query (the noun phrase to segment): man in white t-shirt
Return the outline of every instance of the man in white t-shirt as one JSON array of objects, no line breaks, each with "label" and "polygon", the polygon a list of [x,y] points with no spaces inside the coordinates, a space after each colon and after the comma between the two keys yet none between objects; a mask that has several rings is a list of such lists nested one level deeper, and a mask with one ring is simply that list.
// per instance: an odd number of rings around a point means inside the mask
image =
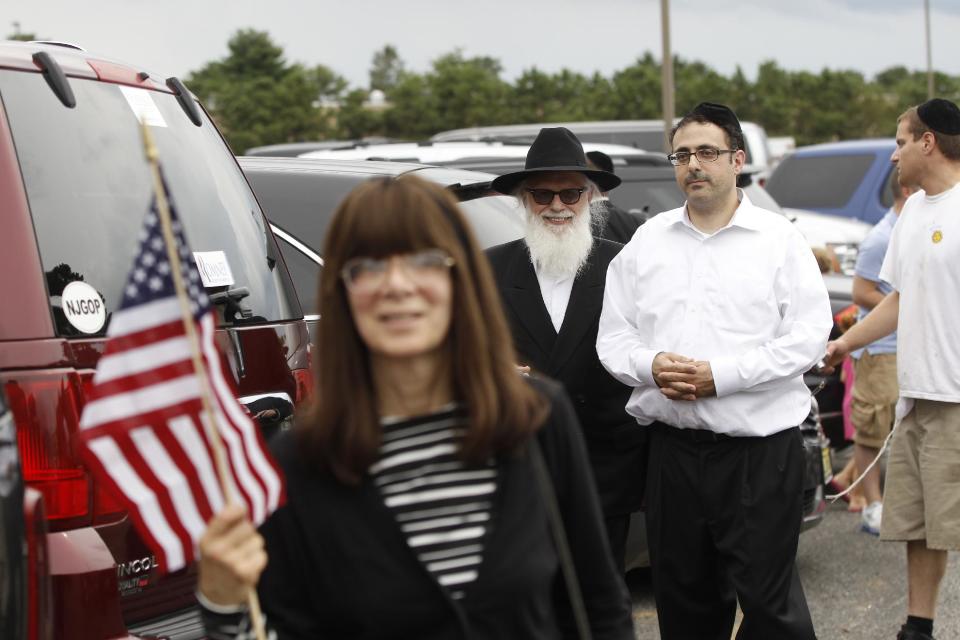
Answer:
[{"label": "man in white t-shirt", "polygon": [[[851,353],[854,362],[855,372],[851,408],[851,421],[855,429],[854,442],[855,469],[866,470],[877,455],[894,425],[895,409],[899,397],[896,360],[896,332]],[[892,288],[888,283],[881,281],[879,275],[894,226],[908,197],[917,190],[914,186],[901,186],[897,171],[891,171],[888,184],[893,197],[893,205],[881,221],[874,226],[860,244],[853,279],[853,302],[859,306],[857,317],[861,319],[891,292]],[[861,530],[878,537],[882,515],[881,476],[879,464],[865,472],[861,485],[866,502],[861,514]]]},{"label": "man in white t-shirt", "polygon": [[898,166],[901,185],[917,185],[923,190],[908,198],[894,229],[879,277],[894,288],[865,318],[827,348],[827,365],[834,366],[850,352],[898,329],[897,364],[901,400],[897,412],[902,418],[891,441],[880,538],[907,542],[908,576],[908,618],[897,637],[901,640],[931,640],[938,590],[946,570],[948,550],[960,550],[960,320],[960,273],[957,269],[960,244],[960,108],[944,99],[933,99],[906,111],[898,120],[897,147],[891,159]]}]

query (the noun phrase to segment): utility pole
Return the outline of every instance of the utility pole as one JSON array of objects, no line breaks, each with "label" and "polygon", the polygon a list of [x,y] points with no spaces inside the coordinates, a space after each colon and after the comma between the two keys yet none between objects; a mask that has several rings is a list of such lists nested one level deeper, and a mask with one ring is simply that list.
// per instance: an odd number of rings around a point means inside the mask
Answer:
[{"label": "utility pole", "polygon": [[662,105],[664,125],[664,148],[667,153],[671,152],[669,137],[670,130],[672,129],[675,110],[674,97],[674,87],[673,66],[670,39],[669,12],[669,0],[661,0],[662,55]]},{"label": "utility pole", "polygon": [[929,100],[934,97],[934,83],[932,63],[930,13],[929,0],[924,0],[925,19],[926,41],[927,78],[927,96]]}]

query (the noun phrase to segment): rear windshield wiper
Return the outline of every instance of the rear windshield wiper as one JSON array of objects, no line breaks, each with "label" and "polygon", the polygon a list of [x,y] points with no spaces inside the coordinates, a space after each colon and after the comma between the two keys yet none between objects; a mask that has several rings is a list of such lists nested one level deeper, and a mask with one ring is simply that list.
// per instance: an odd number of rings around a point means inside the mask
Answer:
[{"label": "rear windshield wiper", "polygon": [[43,76],[54,93],[64,106],[71,108],[76,107],[76,99],[68,80],[63,70],[50,53],[42,51],[33,54],[32,58],[34,63],[41,69]]},{"label": "rear windshield wiper", "polygon": [[253,317],[252,310],[240,304],[240,301],[250,295],[250,290],[246,287],[237,287],[223,291],[209,294],[209,298],[213,304],[224,307],[223,311],[224,319],[228,322],[240,323],[244,320]]}]

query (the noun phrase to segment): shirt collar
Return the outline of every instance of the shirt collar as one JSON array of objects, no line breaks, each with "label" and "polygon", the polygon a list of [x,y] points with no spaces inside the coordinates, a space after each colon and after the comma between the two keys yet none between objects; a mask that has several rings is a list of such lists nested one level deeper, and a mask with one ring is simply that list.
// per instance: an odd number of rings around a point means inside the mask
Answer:
[{"label": "shirt collar", "polygon": [[[770,212],[762,210],[754,205],[742,189],[737,188],[737,194],[739,202],[738,207],[728,225],[720,229],[716,233],[733,226],[755,231],[763,228],[765,217],[770,215]],[[671,212],[671,218],[667,224],[672,225],[681,224],[702,235],[706,235],[694,226],[688,215],[686,202],[684,206]]]},{"label": "shirt collar", "polygon": [[730,226],[738,226],[747,229],[757,231],[761,230],[765,225],[769,218],[771,212],[755,206],[744,191],[738,188],[738,195],[740,199],[740,203],[730,223]]},{"label": "shirt collar", "polygon": [[549,275],[543,272],[537,261],[531,257],[531,262],[535,272],[535,274],[539,282],[544,283],[551,283],[555,285],[563,284],[564,282],[573,280],[575,276],[570,274],[559,276]]}]

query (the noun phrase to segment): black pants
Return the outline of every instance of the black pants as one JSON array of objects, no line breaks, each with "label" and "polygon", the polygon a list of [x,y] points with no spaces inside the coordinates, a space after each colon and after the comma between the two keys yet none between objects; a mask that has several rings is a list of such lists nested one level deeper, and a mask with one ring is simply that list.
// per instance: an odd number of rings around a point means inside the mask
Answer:
[{"label": "black pants", "polygon": [[646,520],[651,558],[652,577],[661,635],[664,640],[730,640],[738,599],[744,615],[736,640],[814,640],[815,634],[795,563],[802,512],[802,486],[805,463],[801,433],[795,427],[764,438],[708,438],[656,423],[653,427],[648,471]]},{"label": "black pants", "polygon": [[624,573],[625,565],[626,541],[628,536],[630,519],[630,514],[624,515],[615,515],[605,516],[604,521],[608,539],[615,566],[621,575]]}]

